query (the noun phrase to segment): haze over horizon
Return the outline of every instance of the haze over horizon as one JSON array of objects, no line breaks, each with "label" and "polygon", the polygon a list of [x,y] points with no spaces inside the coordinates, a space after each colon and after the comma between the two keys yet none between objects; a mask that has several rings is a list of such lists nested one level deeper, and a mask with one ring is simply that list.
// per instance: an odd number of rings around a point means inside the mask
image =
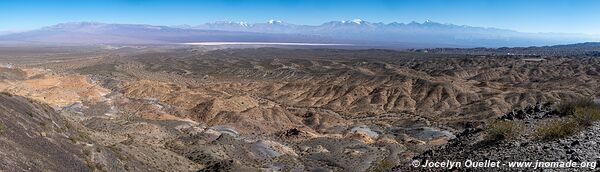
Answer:
[{"label": "haze over horizon", "polygon": [[543,1],[497,0],[488,0],[476,1],[470,0],[448,1],[433,0],[427,1],[390,1],[386,0],[372,1],[308,1],[304,0],[282,1],[278,0],[256,1],[241,0],[229,1],[190,1],[182,0],[178,1],[132,0],[87,1],[83,2],[68,0],[51,1],[27,0],[23,1],[0,1],[0,34],[4,33],[31,30],[60,23],[88,21],[107,23],[165,25],[169,26],[186,24],[191,25],[197,25],[217,21],[241,21],[251,23],[263,23],[271,19],[304,25],[319,25],[326,22],[359,19],[372,22],[393,23],[391,22],[409,23],[413,21],[421,22],[429,20],[441,23],[507,29],[523,32],[538,33],[573,33],[593,35],[600,35],[600,23],[592,21],[600,17],[595,11],[600,10],[600,2],[589,0],[576,1],[558,0]]}]

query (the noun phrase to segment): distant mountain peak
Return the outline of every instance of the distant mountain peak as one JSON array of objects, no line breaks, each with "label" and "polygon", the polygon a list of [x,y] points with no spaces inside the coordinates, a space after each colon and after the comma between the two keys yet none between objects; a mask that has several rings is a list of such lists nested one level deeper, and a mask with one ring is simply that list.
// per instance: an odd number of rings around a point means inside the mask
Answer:
[{"label": "distant mountain peak", "polygon": [[108,24],[97,22],[68,22],[66,23],[61,23],[54,25],[41,28],[43,30],[76,30],[88,28],[96,28],[105,26]]},{"label": "distant mountain peak", "polygon": [[357,24],[363,24],[361,23],[366,22],[361,19],[354,19],[350,22]]},{"label": "distant mountain peak", "polygon": [[67,22],[65,23],[61,23],[54,25],[48,27],[53,27],[57,28],[62,27],[73,27],[90,26],[105,25],[104,23],[96,22]]},{"label": "distant mountain peak", "polygon": [[270,24],[281,24],[284,22],[280,20],[276,20],[272,19],[267,22]]},{"label": "distant mountain peak", "polygon": [[105,23],[98,22],[92,21],[85,21],[81,22],[68,22],[56,24],[59,25],[104,25]]},{"label": "distant mountain peak", "polygon": [[239,22],[229,21],[223,20],[225,21],[221,21],[209,22],[209,24],[238,24],[242,25],[243,24],[247,24],[247,22],[241,21]]},{"label": "distant mountain peak", "polygon": [[352,19],[354,20],[342,21],[341,22],[341,23],[348,24],[356,24],[358,25],[366,23],[367,22],[361,19]]}]

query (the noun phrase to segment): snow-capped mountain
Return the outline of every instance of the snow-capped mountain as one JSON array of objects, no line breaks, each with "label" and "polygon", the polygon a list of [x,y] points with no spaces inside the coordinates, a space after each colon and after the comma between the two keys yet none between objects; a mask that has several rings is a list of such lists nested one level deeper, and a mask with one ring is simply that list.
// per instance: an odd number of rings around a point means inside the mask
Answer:
[{"label": "snow-capped mountain", "polygon": [[270,24],[282,24],[283,22],[279,20],[274,20],[272,19],[267,22]]},{"label": "snow-capped mountain", "polygon": [[321,33],[339,33],[340,31],[365,32],[379,32],[383,31],[387,32],[392,31],[398,32],[417,31],[431,31],[435,32],[460,31],[469,32],[474,30],[480,32],[485,31],[500,32],[498,31],[516,33],[516,31],[497,29],[454,25],[450,24],[443,24],[430,21],[426,21],[422,23],[415,22],[407,23],[409,24],[395,22],[387,24],[381,22],[377,23],[368,22],[361,19],[352,19],[354,20],[333,21],[327,22],[317,26],[301,25],[292,24],[278,20],[270,20],[264,23],[258,23],[250,24],[246,22],[233,22],[229,21],[215,22],[190,27],[188,28],[213,30],[236,31],[243,31],[265,33],[312,33],[316,34]]},{"label": "snow-capped mountain", "polygon": [[427,20],[421,23],[417,22],[403,23],[394,22],[392,23],[370,22],[360,19],[352,19],[354,20],[332,21],[315,26],[303,25],[297,25],[275,20],[270,20],[264,23],[260,23],[240,25],[230,25],[226,27],[211,23],[196,26],[191,28],[198,29],[251,32],[260,33],[295,34],[314,35],[326,37],[330,37],[345,40],[353,40],[383,42],[422,43],[420,44],[435,43],[449,45],[466,46],[470,47],[479,46],[521,46],[544,45],[570,43],[582,41],[597,41],[598,36],[593,38],[589,35],[567,34],[549,34],[525,33],[504,29],[477,27],[440,23]]},{"label": "snow-capped mountain", "polygon": [[194,29],[211,30],[234,31],[252,32],[263,33],[294,33],[303,31],[298,29],[304,26],[291,24],[278,20],[273,19],[263,23],[257,23],[251,24],[242,21],[238,22],[227,21],[213,22],[208,23],[192,27]]},{"label": "snow-capped mountain", "polygon": [[92,22],[83,22],[63,23],[31,31],[0,36],[0,41],[13,41],[75,43],[126,43],[130,44],[165,43],[205,42],[214,41],[232,41],[236,42],[245,41],[271,42],[275,41],[296,42],[327,43],[349,43],[359,45],[380,45],[389,46],[402,45],[407,48],[413,45],[436,47],[489,47],[512,46],[529,46],[563,44],[579,42],[599,41],[599,36],[571,34],[558,34],[524,33],[511,30],[439,23],[430,21],[404,23],[394,22],[390,23],[372,22],[359,19],[327,22],[320,25],[298,25],[274,19],[260,23],[251,23],[240,21],[221,21],[195,25],[162,26],[135,24],[111,24]]}]

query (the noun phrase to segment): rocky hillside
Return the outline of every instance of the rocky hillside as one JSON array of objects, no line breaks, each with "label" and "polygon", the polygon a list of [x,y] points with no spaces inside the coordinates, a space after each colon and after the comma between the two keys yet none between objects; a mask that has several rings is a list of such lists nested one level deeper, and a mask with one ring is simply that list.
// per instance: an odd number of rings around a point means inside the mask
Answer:
[{"label": "rocky hillside", "polygon": [[[496,123],[491,123],[486,127],[478,127],[468,128],[458,134],[456,138],[449,141],[446,145],[429,150],[420,155],[414,157],[403,165],[398,166],[396,170],[403,171],[407,170],[416,171],[441,171],[449,169],[449,167],[413,167],[410,163],[415,162],[423,164],[427,162],[444,162],[448,160],[457,162],[490,160],[492,162],[501,162],[500,166],[492,169],[500,169],[504,171],[527,171],[535,169],[535,165],[522,167],[511,167],[510,162],[573,162],[580,163],[584,167],[573,168],[543,167],[538,165],[539,169],[552,169],[560,171],[564,170],[571,171],[592,171],[597,170],[597,165],[600,161],[600,150],[598,146],[600,131],[600,111],[596,110],[584,111],[577,111],[574,117],[570,116],[565,116],[550,106],[538,105],[508,113],[498,119]],[[471,168],[460,167],[453,169],[485,171],[491,168]],[[579,121],[574,124],[568,120]]]},{"label": "rocky hillside", "polygon": [[83,150],[83,145],[74,144],[69,138],[77,134],[69,125],[66,119],[57,113],[49,106],[34,100],[6,93],[0,93],[0,171],[91,171],[86,160]]}]

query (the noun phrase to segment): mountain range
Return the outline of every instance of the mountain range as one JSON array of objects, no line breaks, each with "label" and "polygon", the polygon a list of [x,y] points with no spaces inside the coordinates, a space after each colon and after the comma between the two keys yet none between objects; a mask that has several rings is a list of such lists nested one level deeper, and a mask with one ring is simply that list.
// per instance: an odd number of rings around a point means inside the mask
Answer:
[{"label": "mountain range", "polygon": [[491,47],[538,46],[599,41],[600,36],[592,35],[552,33],[526,33],[512,30],[440,23],[431,21],[403,23],[394,22],[390,23],[372,22],[356,19],[355,20],[326,22],[320,25],[300,25],[274,20],[262,23],[233,22],[227,21],[212,22],[194,26],[190,25],[166,26],[135,24],[112,24],[93,22],[78,22],[64,23],[24,32],[0,35],[0,42],[61,43],[84,44],[154,44],[177,43],[206,42],[291,42],[314,43],[339,43],[363,46],[408,47],[412,48],[453,47]]}]

